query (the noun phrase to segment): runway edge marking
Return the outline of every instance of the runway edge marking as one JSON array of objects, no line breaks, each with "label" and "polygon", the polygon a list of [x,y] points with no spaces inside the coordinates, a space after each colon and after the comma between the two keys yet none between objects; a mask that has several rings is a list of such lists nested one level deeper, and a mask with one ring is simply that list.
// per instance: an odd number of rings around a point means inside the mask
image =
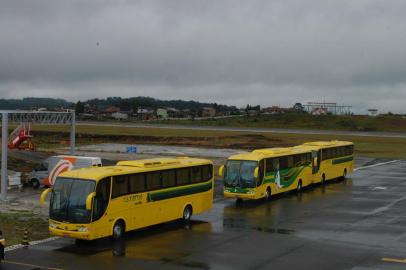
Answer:
[{"label": "runway edge marking", "polygon": [[[29,246],[32,246],[48,242],[56,240],[60,238],[61,237],[50,237],[45,239],[33,241],[29,242]],[[17,245],[10,246],[5,248],[5,252],[13,251],[14,250],[25,247],[24,245],[20,244],[15,244]]]},{"label": "runway edge marking", "polygon": [[383,162],[371,165],[359,167],[354,169],[354,171],[357,171],[363,169],[375,167],[389,164],[401,161],[399,160],[391,160],[393,161]]}]

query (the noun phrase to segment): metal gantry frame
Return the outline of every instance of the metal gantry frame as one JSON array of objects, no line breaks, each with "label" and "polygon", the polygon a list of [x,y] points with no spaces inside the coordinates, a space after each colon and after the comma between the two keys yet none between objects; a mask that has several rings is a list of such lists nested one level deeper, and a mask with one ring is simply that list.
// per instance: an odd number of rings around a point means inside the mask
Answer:
[{"label": "metal gantry frame", "polygon": [[1,162],[1,188],[0,201],[7,201],[8,175],[7,169],[8,149],[8,123],[28,123],[46,125],[70,125],[70,153],[72,156],[75,152],[75,128],[76,122],[75,115],[75,111],[63,112],[34,111],[33,111],[5,110],[0,110],[2,127]]}]

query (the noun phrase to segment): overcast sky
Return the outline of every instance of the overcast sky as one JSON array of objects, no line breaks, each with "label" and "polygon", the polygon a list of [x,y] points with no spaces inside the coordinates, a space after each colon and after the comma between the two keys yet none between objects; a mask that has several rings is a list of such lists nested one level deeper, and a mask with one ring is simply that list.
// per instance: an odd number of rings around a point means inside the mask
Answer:
[{"label": "overcast sky", "polygon": [[354,106],[357,112],[375,107],[383,111],[406,112],[406,0],[357,0],[347,1],[309,0],[219,1],[168,0],[162,1],[131,1],[75,0],[63,1],[1,0],[0,9],[0,98],[41,97],[61,97],[71,101],[112,96],[150,96],[162,99],[189,99],[222,103],[240,106],[250,104],[291,106],[294,102],[320,101],[333,101]]}]

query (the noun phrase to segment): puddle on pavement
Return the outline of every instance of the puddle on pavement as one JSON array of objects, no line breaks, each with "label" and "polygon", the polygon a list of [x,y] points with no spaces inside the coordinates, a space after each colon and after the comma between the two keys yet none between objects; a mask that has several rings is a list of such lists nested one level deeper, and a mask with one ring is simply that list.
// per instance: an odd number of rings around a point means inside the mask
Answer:
[{"label": "puddle on pavement", "polygon": [[201,157],[199,156],[210,157],[226,158],[232,155],[237,154],[244,152],[244,150],[226,149],[206,148],[202,148],[182,146],[153,145],[143,144],[125,144],[105,143],[100,144],[81,146],[77,150],[84,151],[108,152],[115,153],[127,153],[128,147],[136,147],[136,153],[134,153],[134,158],[138,154],[166,155],[184,156]]}]

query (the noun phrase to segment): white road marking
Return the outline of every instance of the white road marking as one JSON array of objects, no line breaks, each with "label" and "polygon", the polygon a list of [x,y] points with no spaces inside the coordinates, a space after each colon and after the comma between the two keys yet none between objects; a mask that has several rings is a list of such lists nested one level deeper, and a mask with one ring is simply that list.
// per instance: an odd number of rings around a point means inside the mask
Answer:
[{"label": "white road marking", "polygon": [[[40,240],[29,242],[29,246],[37,245],[43,243],[49,242],[60,238],[58,237],[51,237],[49,238],[48,238]],[[5,252],[8,252],[17,249],[25,247],[25,246],[21,244],[17,244],[15,245],[6,247],[5,250]]]},{"label": "white road marking", "polygon": [[354,171],[357,171],[363,169],[375,167],[384,165],[397,162],[401,161],[399,160],[391,160],[393,161],[384,162],[371,165],[359,167],[354,169]]}]

